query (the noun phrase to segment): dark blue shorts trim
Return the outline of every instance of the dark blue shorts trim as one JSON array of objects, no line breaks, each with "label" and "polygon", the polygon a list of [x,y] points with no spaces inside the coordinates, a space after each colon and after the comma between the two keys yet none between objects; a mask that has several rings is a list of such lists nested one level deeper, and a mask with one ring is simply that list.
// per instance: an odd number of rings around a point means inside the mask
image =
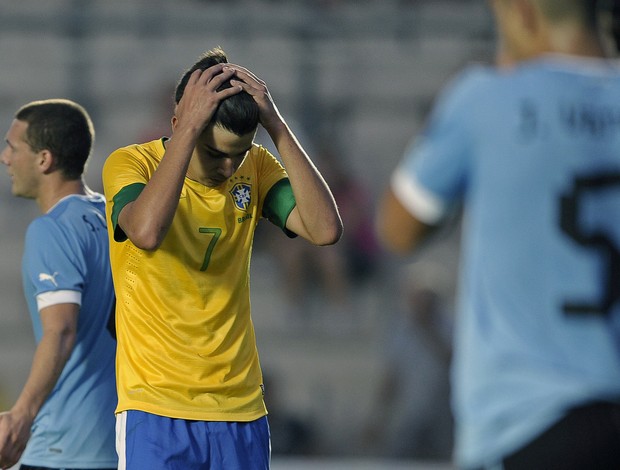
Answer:
[{"label": "dark blue shorts trim", "polygon": [[18,468],[21,470],[117,470],[115,466],[115,468],[109,468],[89,469],[82,469],[66,468],[58,469],[49,467],[33,466],[23,464]]}]

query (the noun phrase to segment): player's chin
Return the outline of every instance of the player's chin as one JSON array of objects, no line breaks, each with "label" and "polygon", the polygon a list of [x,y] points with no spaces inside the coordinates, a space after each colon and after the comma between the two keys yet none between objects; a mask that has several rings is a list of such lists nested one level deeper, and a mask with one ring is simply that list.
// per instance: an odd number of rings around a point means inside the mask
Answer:
[{"label": "player's chin", "polygon": [[210,179],[208,185],[209,187],[216,188],[220,187],[226,183],[227,179],[228,178],[223,178],[225,179]]}]

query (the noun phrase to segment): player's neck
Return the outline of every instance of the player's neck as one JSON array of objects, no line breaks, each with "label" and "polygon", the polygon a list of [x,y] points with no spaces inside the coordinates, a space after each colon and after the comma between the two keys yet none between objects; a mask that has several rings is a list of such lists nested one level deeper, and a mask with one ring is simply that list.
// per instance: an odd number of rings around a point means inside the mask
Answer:
[{"label": "player's neck", "polygon": [[74,180],[62,180],[58,179],[54,181],[50,181],[45,187],[40,188],[39,194],[36,200],[40,210],[42,213],[46,213],[59,201],[65,197],[74,194],[78,194],[83,195],[87,193],[87,189],[82,179]]},{"label": "player's neck", "polygon": [[215,187],[208,174],[206,174],[198,160],[193,157],[190,161],[187,172],[186,173],[186,177],[191,180],[210,188]]},{"label": "player's neck", "polygon": [[584,28],[571,24],[547,28],[541,28],[533,32],[534,36],[527,40],[518,42],[516,46],[507,49],[504,44],[499,44],[495,62],[502,67],[509,67],[516,64],[533,60],[549,55],[561,55],[578,57],[601,58],[609,57],[603,42],[595,33]]},{"label": "player's neck", "polygon": [[589,31],[582,29],[568,27],[566,28],[554,28],[548,36],[548,52],[551,53],[571,55],[583,57],[603,58],[607,56],[603,43],[598,36]]}]

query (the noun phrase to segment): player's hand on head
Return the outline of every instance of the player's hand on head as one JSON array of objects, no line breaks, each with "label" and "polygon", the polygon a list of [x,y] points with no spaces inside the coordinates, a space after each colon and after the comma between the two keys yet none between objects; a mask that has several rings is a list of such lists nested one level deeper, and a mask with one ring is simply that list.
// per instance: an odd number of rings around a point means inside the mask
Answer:
[{"label": "player's hand on head", "polygon": [[232,77],[234,71],[229,68],[225,69],[225,64],[217,64],[205,70],[196,70],[190,76],[180,101],[177,106],[175,114],[180,125],[197,126],[202,129],[207,125],[220,102],[224,99],[241,91],[241,87],[237,86],[223,89],[218,91],[218,89],[224,82]]},{"label": "player's hand on head", "polygon": [[232,64],[227,65],[234,70],[234,76],[231,80],[231,84],[234,86],[240,85],[244,91],[253,97],[259,108],[260,118],[261,123],[268,131],[270,127],[282,122],[282,118],[268,89],[266,83],[246,68]]}]

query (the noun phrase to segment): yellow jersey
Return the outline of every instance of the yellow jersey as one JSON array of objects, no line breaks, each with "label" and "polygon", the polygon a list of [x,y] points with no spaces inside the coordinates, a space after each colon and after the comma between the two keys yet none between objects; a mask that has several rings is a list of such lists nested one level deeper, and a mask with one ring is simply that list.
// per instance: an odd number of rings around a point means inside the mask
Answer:
[{"label": "yellow jersey", "polygon": [[104,164],[103,179],[110,240],[110,258],[117,300],[116,325],[118,342],[116,363],[118,395],[117,412],[132,409],[175,418],[211,421],[250,421],[265,415],[261,373],[250,309],[249,271],[253,237],[258,220],[264,215],[285,230],[285,222],[295,203],[285,169],[266,149],[254,144],[241,166],[227,182],[216,188],[210,188],[186,177],[173,223],[158,250],[147,251],[136,248],[117,225],[118,214],[126,204],[136,199],[156,169],[165,152],[165,138],[144,144],[128,146],[113,152]]}]

